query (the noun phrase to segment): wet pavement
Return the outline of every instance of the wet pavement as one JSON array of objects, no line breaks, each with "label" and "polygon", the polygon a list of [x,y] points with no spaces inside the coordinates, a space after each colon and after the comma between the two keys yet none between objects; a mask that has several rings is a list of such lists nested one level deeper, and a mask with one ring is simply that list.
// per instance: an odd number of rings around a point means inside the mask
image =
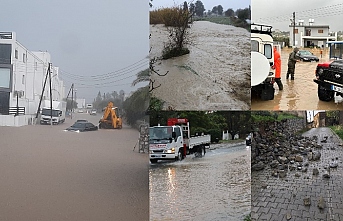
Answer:
[{"label": "wet pavement", "polygon": [[[328,128],[314,128],[302,135],[309,137],[318,136],[318,144],[322,144],[322,149],[317,149],[321,152],[321,157],[319,161],[310,161],[304,160],[303,164],[309,163],[307,172],[288,171],[287,176],[283,178],[271,177],[272,171],[269,167],[261,171],[256,171],[252,172],[252,186],[251,190],[252,194],[252,220],[284,221],[288,220],[297,221],[325,221],[329,220],[336,221],[343,220],[343,188],[342,184],[343,180],[343,141]],[[338,167],[329,169],[329,164],[333,162],[332,159],[338,163]],[[319,171],[318,176],[312,173],[316,167]],[[324,173],[329,173],[330,178],[323,178]],[[326,143],[321,142],[326,137],[328,138]],[[323,206],[322,210],[318,206]]]},{"label": "wet pavement", "polygon": [[[282,91],[279,90],[277,85],[274,84],[275,91],[275,95],[274,100],[267,101],[263,101],[255,95],[252,95],[251,108],[253,110],[339,110],[343,109],[343,103],[336,103],[333,101],[329,102],[319,101],[317,94],[318,85],[312,80],[315,79],[315,72],[318,62],[297,62],[295,69],[295,81],[286,80],[287,67],[288,57],[292,50],[287,48],[281,51],[282,64],[281,73],[281,77],[284,88]],[[319,50],[310,50],[320,59],[319,63],[329,61],[328,57],[328,52],[324,51],[322,58],[321,58]]]},{"label": "wet pavement", "polygon": [[189,155],[184,160],[176,162],[163,162],[150,165],[149,177],[150,183],[150,221],[175,220],[230,220],[234,221],[243,220],[245,215],[249,214],[251,204],[250,181],[250,164],[251,160],[250,149],[247,149],[245,145],[241,145],[230,147],[223,145],[216,146],[212,145],[203,158],[195,158]]},{"label": "wet pavement", "polygon": [[148,155],[132,151],[138,137],[138,131],[125,126],[120,130],[102,130],[79,133],[62,131],[78,119],[87,119],[96,124],[102,116],[92,116],[85,114],[75,114],[72,120],[68,118],[64,124],[52,126],[48,125],[35,125],[19,127],[0,127],[1,140],[0,151],[0,172],[1,176],[0,189],[0,220],[24,220],[28,221],[47,220],[117,220],[121,221],[132,220],[149,220]]}]

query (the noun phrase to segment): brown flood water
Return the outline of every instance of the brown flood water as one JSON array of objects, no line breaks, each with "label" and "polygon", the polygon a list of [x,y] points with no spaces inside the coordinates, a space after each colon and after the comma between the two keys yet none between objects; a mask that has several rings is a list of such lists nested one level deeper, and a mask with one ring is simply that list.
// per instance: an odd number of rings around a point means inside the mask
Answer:
[{"label": "brown flood water", "polygon": [[[292,50],[287,48],[281,51],[282,64],[281,75],[282,82],[284,86],[284,91],[279,91],[277,86],[278,85],[274,84],[275,92],[275,96],[274,100],[268,101],[263,101],[259,99],[256,95],[252,95],[251,106],[251,110],[337,110],[343,108],[343,103],[335,103],[334,101],[328,102],[321,101],[318,99],[317,92],[318,85],[312,80],[315,79],[315,72],[318,62],[300,62],[296,64],[295,73],[295,81],[286,80],[287,67],[288,57]],[[319,63],[329,61],[328,51],[324,51],[322,58],[321,58],[319,50],[313,49],[311,51],[320,58]]]},{"label": "brown flood water", "polygon": [[[204,21],[197,21],[191,27],[190,36],[192,43],[188,47],[190,50],[190,54],[179,57],[166,60],[158,61],[155,68],[161,74],[169,72],[166,76],[161,77],[154,74],[150,77],[155,81],[154,86],[162,85],[151,92],[154,96],[165,101],[165,108],[170,107],[177,110],[250,110],[250,94],[250,34],[247,30],[227,25],[222,25]],[[151,50],[150,57],[160,57],[163,49],[164,43],[168,41],[168,30],[162,25],[150,25],[151,38],[150,42]]]}]

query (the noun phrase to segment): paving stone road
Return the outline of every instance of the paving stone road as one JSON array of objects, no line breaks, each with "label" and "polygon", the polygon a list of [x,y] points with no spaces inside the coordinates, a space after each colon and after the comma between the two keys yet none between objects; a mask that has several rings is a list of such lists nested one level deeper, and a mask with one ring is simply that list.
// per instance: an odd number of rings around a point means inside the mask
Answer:
[{"label": "paving stone road", "polygon": [[[318,150],[322,153],[320,161],[309,161],[305,156],[303,164],[308,163],[308,168],[306,172],[296,170],[292,171],[288,170],[286,177],[282,178],[272,176],[272,170],[269,166],[260,171],[252,171],[252,185],[251,190],[252,194],[251,213],[252,220],[285,221],[289,220],[296,221],[313,221],[330,220],[339,221],[343,220],[343,141],[329,128],[313,128],[302,135],[309,137],[318,136],[317,142],[324,148]],[[331,162],[338,162],[337,168],[329,168]],[[319,175],[313,175],[313,171],[316,167],[319,171]],[[330,178],[322,177],[325,173],[329,174]],[[320,142],[327,137],[327,142]]]}]

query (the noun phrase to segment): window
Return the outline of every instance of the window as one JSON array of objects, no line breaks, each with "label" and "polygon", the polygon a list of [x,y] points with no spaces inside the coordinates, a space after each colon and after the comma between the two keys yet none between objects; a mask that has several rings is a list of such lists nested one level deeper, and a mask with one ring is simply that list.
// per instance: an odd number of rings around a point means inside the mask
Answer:
[{"label": "window", "polygon": [[271,59],[272,57],[272,45],[268,44],[265,44],[264,47],[264,55],[268,58],[266,59]]},{"label": "window", "polygon": [[11,69],[9,68],[4,68],[0,67],[0,87],[3,88],[10,88],[10,83]]},{"label": "window", "polygon": [[23,60],[24,64],[26,59],[25,58],[25,53],[23,53]]},{"label": "window", "polygon": [[180,135],[181,136],[180,128],[175,128],[176,137],[177,139]]},{"label": "window", "polygon": [[25,75],[22,75],[22,84],[25,84]]},{"label": "window", "polygon": [[12,49],[11,44],[0,44],[0,64],[11,64],[11,53]]},{"label": "window", "polygon": [[15,58],[18,59],[18,50],[16,48],[15,53]]},{"label": "window", "polygon": [[259,52],[259,42],[255,40],[252,40],[251,43],[251,51]]},{"label": "window", "polygon": [[298,34],[298,29],[294,29],[294,33],[297,34]]},{"label": "window", "polygon": [[318,33],[323,33],[323,31],[324,30],[320,29],[319,28]]}]

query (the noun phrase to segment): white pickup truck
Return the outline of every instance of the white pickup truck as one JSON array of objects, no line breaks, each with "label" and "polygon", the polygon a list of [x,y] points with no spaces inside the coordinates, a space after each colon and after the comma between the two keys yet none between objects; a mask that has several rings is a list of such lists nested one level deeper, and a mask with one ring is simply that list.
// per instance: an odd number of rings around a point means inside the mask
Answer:
[{"label": "white pickup truck", "polygon": [[211,135],[203,135],[191,137],[189,139],[189,126],[172,125],[174,126],[155,126],[149,128],[149,155],[151,163],[155,163],[159,160],[181,160],[188,154],[193,154],[193,153],[197,156],[204,156],[206,152],[206,146],[210,147]]}]

